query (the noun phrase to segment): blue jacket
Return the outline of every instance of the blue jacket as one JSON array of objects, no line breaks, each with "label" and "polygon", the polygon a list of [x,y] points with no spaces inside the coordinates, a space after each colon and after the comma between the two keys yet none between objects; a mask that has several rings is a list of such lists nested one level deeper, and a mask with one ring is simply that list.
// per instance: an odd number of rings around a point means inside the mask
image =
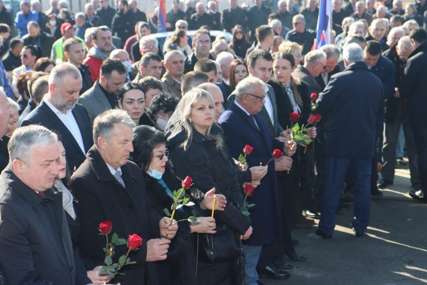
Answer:
[{"label": "blue jacket", "polygon": [[369,71],[365,63],[361,62],[357,62],[347,67],[345,71],[335,74],[331,79],[325,89],[320,95],[318,101],[318,111],[322,116],[322,132],[319,137],[323,149],[322,153],[327,157],[344,158],[373,159],[375,152],[375,145],[378,134],[383,97],[383,86],[379,78]]},{"label": "blue jacket", "polygon": [[3,88],[7,96],[11,98],[14,98],[13,90],[9,82],[7,77],[5,68],[1,59],[0,60],[0,87],[4,87]]},{"label": "blue jacket", "polygon": [[[237,159],[246,143],[254,147],[253,153],[247,157],[248,167],[257,166],[261,163],[264,165],[272,158],[272,152],[275,147],[279,147],[283,148],[283,145],[275,141],[273,132],[269,125],[259,113],[254,116],[259,127],[259,130],[250,116],[249,116],[233,102],[229,110],[225,111],[220,118],[219,122],[223,129],[225,142],[230,152],[231,156]],[[278,192],[274,162],[270,162],[267,175],[262,179],[261,183],[256,189],[253,195],[247,200],[257,205],[250,209],[253,232],[252,236],[246,243],[250,245],[261,245],[270,243],[277,239],[280,235],[279,228],[281,218],[279,212],[279,206],[277,202],[277,196]]]},{"label": "blue jacket", "polygon": [[35,13],[31,11],[26,15],[23,14],[22,11],[19,11],[16,15],[15,20],[15,24],[17,29],[18,29],[20,37],[22,37],[28,33],[27,28],[27,26],[28,22],[33,21],[38,22],[38,15]]}]

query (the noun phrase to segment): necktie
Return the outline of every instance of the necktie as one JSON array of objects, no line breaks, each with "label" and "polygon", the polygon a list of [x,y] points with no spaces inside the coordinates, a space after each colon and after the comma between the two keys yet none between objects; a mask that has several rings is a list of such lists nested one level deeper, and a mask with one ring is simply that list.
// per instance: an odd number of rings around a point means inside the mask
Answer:
[{"label": "necktie", "polygon": [[121,169],[119,169],[115,171],[114,176],[115,178],[120,184],[123,188],[126,188],[124,181],[122,177],[122,173]]}]

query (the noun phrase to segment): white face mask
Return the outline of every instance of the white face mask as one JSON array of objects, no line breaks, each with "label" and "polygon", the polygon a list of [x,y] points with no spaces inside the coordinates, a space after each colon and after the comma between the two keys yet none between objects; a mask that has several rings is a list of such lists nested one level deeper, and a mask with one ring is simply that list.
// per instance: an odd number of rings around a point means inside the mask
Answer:
[{"label": "white face mask", "polygon": [[165,129],[168,122],[168,120],[160,117],[156,119],[156,123],[158,127],[162,130],[164,130]]}]

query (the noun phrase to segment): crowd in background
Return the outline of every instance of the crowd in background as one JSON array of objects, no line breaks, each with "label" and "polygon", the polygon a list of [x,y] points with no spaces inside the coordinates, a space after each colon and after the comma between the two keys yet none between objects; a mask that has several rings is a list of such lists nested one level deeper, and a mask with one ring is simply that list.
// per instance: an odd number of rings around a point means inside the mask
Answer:
[{"label": "crowd in background", "polygon": [[[321,220],[315,232],[319,238],[329,239],[333,236],[336,212],[348,202],[354,204],[353,226],[356,237],[364,237],[369,221],[369,199],[382,197],[382,190],[393,185],[396,165],[409,164],[412,199],[426,203],[427,185],[427,123],[424,114],[427,103],[427,0],[405,3],[400,0],[333,1],[332,42],[314,50],[319,9],[318,0],[280,0],[274,8],[259,0],[250,5],[239,5],[238,0],[229,0],[226,9],[218,11],[218,1],[174,1],[167,14],[166,33],[159,33],[159,8],[147,15],[139,9],[137,0],[117,0],[112,7],[109,0],[91,0],[82,12],[72,13],[67,1],[51,0],[48,11],[42,11],[39,0],[22,0],[14,18],[0,1],[0,171],[0,284],[138,284],[262,284],[261,278],[283,280],[289,278],[294,262],[304,262],[307,258],[297,254],[298,241],[292,238],[292,230],[315,227],[315,219]],[[112,222],[113,231],[123,238],[136,233],[144,239],[139,249],[127,252],[133,264],[124,266],[119,275],[105,274],[106,254],[105,237],[98,232],[103,221]],[[179,187],[188,189],[188,203],[169,213]],[[120,245],[112,254],[126,254],[126,246]],[[296,128],[305,130],[305,141],[299,140]],[[191,186],[182,186],[187,176],[192,178]]]}]

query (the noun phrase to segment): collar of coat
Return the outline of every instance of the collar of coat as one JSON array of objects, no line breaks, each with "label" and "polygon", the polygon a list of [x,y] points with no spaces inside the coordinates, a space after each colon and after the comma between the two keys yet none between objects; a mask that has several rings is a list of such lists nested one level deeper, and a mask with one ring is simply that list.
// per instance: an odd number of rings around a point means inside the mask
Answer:
[{"label": "collar of coat", "polygon": [[357,62],[353,63],[346,67],[346,70],[368,70],[368,69],[367,65],[363,62]]}]

